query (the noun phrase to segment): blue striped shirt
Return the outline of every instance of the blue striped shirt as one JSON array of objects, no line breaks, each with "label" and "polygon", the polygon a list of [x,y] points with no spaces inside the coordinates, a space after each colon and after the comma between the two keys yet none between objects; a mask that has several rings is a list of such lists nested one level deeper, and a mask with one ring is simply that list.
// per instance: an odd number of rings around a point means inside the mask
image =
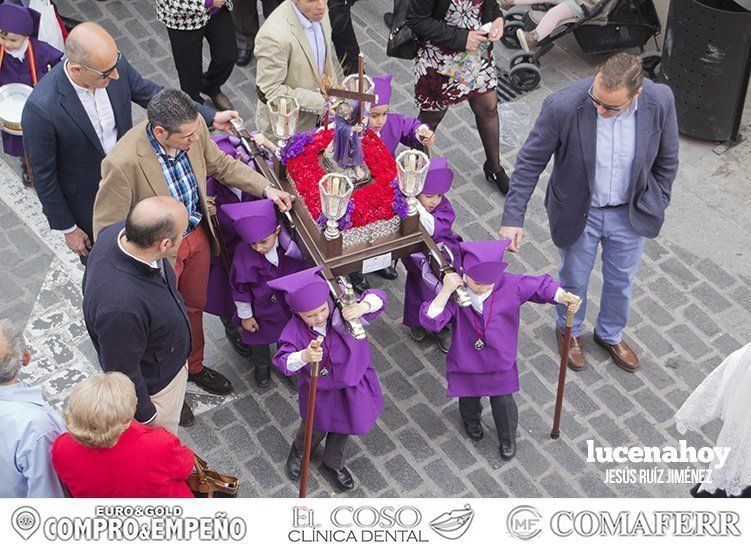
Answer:
[{"label": "blue striped shirt", "polygon": [[189,215],[189,225],[184,235],[190,234],[200,222],[203,216],[199,206],[199,198],[198,183],[187,155],[187,151],[179,151],[174,157],[166,153],[154,136],[149,122],[146,127],[147,136],[159,160],[170,195],[179,200],[185,205]]}]

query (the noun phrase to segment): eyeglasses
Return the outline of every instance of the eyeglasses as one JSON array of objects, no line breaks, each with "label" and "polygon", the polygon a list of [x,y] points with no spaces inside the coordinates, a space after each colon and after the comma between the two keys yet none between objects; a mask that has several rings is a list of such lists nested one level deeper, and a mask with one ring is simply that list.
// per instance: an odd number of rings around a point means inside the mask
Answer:
[{"label": "eyeglasses", "polygon": [[593,101],[594,104],[601,107],[607,111],[612,112],[617,112],[621,110],[633,97],[629,97],[626,101],[619,105],[615,106],[606,104],[602,102],[593,95],[593,85],[588,91],[589,98]]},{"label": "eyeglasses", "polygon": [[119,51],[117,51],[117,57],[115,65],[103,72],[89,67],[83,64],[78,64],[84,69],[95,73],[99,75],[102,79],[106,79],[116,70],[119,63],[122,57],[122,53]]}]

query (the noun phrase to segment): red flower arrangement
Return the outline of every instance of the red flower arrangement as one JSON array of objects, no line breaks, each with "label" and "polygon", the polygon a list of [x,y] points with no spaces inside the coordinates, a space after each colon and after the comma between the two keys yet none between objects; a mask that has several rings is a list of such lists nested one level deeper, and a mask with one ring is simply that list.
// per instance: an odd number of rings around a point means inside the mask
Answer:
[{"label": "red flower arrangement", "polygon": [[[392,182],[396,177],[396,161],[376,134],[367,129],[362,140],[364,160],[371,173],[372,181],[368,184],[354,190],[351,199],[354,206],[350,219],[353,227],[361,227],[379,220],[390,220],[395,214],[392,205],[394,201],[394,187]],[[311,215],[315,219],[321,215],[321,207],[318,183],[326,173],[319,163],[320,155],[333,139],[333,130],[329,129],[312,134],[312,142],[308,143],[300,153],[286,160],[286,168],[289,176],[293,180]]]}]

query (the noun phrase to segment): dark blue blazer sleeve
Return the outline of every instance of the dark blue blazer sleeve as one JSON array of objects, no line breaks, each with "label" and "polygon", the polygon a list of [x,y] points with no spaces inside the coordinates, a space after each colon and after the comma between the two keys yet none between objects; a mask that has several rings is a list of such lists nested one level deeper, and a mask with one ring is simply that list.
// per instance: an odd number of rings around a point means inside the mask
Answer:
[{"label": "dark blue blazer sleeve", "polygon": [[61,188],[57,173],[57,133],[49,113],[39,106],[35,101],[29,100],[25,105],[22,116],[22,125],[27,133],[35,135],[23,139],[24,149],[29,161],[34,181],[34,187],[43,208],[43,212],[47,218],[51,229],[56,230],[64,230],[76,225],[75,217],[66,200]]},{"label": "dark blue blazer sleeve", "polygon": [[[121,58],[121,67],[125,68],[130,86],[131,100],[145,109],[153,96],[157,94],[163,87],[141,76],[139,72],[132,67],[124,56]],[[210,128],[215,115],[215,111],[206,105],[196,103],[200,114],[204,119]]]},{"label": "dark blue blazer sleeve", "polygon": [[561,139],[554,95],[549,95],[543,102],[540,114],[537,119],[533,128],[517,155],[515,166],[511,177],[509,191],[505,199],[502,226],[523,227],[527,206],[541,175],[558,147]]}]

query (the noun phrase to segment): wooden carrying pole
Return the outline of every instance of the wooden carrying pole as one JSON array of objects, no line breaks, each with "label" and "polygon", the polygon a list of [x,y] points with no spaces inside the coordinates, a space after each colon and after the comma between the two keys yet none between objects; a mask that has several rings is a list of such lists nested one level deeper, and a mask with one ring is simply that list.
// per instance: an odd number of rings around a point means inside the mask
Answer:
[{"label": "wooden carrying pole", "polygon": [[302,461],[299,494],[299,498],[305,498],[307,485],[311,452],[313,428],[313,424],[315,412],[315,403],[319,371],[319,362],[315,362],[311,364],[311,375],[308,400],[305,427],[305,437]]},{"label": "wooden carrying pole", "polygon": [[[358,82],[357,93],[361,96],[364,92],[364,55],[360,52],[358,59]],[[361,99],[358,104],[358,123],[362,123],[363,119],[363,102]]]},{"label": "wooden carrying pole", "polygon": [[553,426],[550,435],[552,439],[558,439],[560,435],[560,422],[564,392],[566,372],[567,368],[569,349],[571,334],[571,330],[575,313],[569,304],[566,316],[566,324],[563,338],[558,382],[554,415]]}]

